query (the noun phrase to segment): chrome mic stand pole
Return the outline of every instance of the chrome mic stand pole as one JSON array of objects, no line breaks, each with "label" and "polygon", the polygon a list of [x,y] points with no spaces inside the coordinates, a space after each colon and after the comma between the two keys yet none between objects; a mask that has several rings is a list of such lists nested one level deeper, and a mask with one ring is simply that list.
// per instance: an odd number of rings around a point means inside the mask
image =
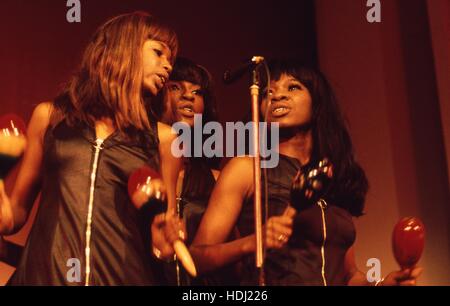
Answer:
[{"label": "chrome mic stand pole", "polygon": [[[176,273],[177,285],[178,287],[182,285],[180,267],[180,263],[178,258],[175,254],[175,265]],[[180,217],[181,213],[180,202],[181,204],[181,197],[177,197],[176,199],[177,205],[176,210],[177,208],[177,216]]]},{"label": "chrome mic stand pole", "polygon": [[260,286],[265,286],[264,263],[264,248],[263,241],[262,218],[261,180],[261,160],[260,155],[259,122],[259,100],[260,84],[257,69],[259,64],[264,61],[264,57],[256,56],[251,60],[256,64],[252,72],[252,85],[250,86],[250,90],[252,110],[253,134],[253,142],[254,146],[253,151],[254,157],[253,161],[254,177],[253,179],[254,183],[254,215],[255,225],[256,247],[255,253],[256,265],[259,276],[258,282]]}]

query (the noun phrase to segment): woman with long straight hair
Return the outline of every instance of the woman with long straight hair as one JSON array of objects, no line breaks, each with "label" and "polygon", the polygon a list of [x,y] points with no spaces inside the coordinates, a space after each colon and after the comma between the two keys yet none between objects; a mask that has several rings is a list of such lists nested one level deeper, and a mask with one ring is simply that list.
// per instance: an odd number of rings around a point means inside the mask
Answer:
[{"label": "woman with long straight hair", "polygon": [[175,136],[169,127],[151,119],[151,102],[168,79],[178,50],[177,38],[174,32],[147,13],[138,12],[114,17],[98,29],[88,44],[79,70],[61,93],[54,101],[39,104],[34,111],[28,127],[28,143],[12,194],[8,196],[0,182],[0,233],[5,236],[19,231],[27,220],[31,207],[39,192],[41,196],[37,215],[22,255],[10,284],[16,285],[148,285],[160,283],[151,252],[152,246],[159,257],[169,257],[174,254],[170,242],[176,239],[181,228],[179,220],[170,214],[156,216],[151,227],[131,202],[127,190],[127,181],[132,172],[142,166],[148,165],[161,173],[167,189],[168,207],[175,208],[175,186],[181,162],[170,153],[170,145]]}]

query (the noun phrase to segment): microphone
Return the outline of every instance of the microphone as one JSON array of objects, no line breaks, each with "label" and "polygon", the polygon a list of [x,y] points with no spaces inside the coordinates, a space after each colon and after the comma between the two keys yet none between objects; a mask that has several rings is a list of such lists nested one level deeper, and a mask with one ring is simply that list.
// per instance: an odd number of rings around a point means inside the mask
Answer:
[{"label": "microphone", "polygon": [[254,56],[250,59],[245,61],[245,62],[238,66],[233,68],[234,69],[229,69],[224,72],[223,78],[223,82],[226,84],[230,84],[237,80],[245,74],[250,69],[255,67],[261,63],[265,60],[264,57],[260,56]]}]

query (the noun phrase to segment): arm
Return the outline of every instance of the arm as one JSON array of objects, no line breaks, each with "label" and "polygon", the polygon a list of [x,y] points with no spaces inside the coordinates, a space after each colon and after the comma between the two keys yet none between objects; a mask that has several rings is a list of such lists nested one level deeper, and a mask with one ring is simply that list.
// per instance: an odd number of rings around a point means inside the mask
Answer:
[{"label": "arm", "polygon": [[5,235],[10,235],[20,230],[27,220],[30,211],[40,189],[43,148],[43,137],[48,126],[52,108],[51,103],[41,103],[35,108],[27,130],[27,145],[14,187],[10,198],[5,192],[3,182],[0,181],[0,234]]},{"label": "arm", "polygon": [[176,214],[176,190],[179,173],[182,167],[182,159],[174,157],[171,151],[172,142],[176,139],[176,135],[169,126],[158,122],[158,126],[159,150],[161,162],[161,173],[166,191],[168,204],[167,213],[158,215],[153,219],[151,227],[152,248],[155,256],[161,259],[166,259],[173,258],[174,251],[173,246],[173,241],[180,239],[180,231],[185,233],[184,225]]},{"label": "arm", "polygon": [[366,275],[363,272],[359,271],[356,265],[354,251],[354,247],[352,246],[347,252],[345,258],[345,269],[347,277],[347,285],[352,286],[368,286],[372,284],[367,281],[367,279]]},{"label": "arm", "polygon": [[182,168],[182,159],[174,156],[171,151],[171,147],[172,143],[176,138],[176,133],[174,133],[171,127],[162,123],[158,122],[158,135],[160,143],[159,148],[160,155],[161,161],[161,174],[167,191],[168,207],[168,211],[176,212],[176,189],[178,177],[179,173]]},{"label": "arm", "polygon": [[[225,242],[236,225],[244,200],[249,199],[253,193],[253,159],[248,157],[239,157],[231,160],[221,173],[212,193],[209,203],[191,247],[192,254],[201,273],[206,273],[230,263],[238,261],[243,256],[254,252],[256,247],[256,240],[254,234],[229,242]],[[289,207],[282,216],[272,216],[264,227],[266,248],[278,249],[283,247],[288,241],[292,233],[293,219],[295,212],[294,208]]]},{"label": "arm", "polygon": [[209,203],[191,247],[191,252],[193,256],[200,273],[208,272],[227,264],[238,260],[244,255],[248,254],[254,250],[254,240],[252,236],[246,237],[225,243],[236,223],[242,207],[244,200],[249,197],[252,193],[253,180],[252,176],[253,170],[251,159],[246,157],[239,157],[231,160],[222,171],[211,195]]}]

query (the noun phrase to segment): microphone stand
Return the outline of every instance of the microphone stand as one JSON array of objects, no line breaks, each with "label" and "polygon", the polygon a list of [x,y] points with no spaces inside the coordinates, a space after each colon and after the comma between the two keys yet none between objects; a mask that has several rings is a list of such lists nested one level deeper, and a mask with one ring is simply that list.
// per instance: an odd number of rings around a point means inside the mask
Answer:
[{"label": "microphone stand", "polygon": [[[252,108],[253,136],[254,152],[253,165],[254,175],[253,179],[254,183],[254,213],[255,227],[256,245],[255,256],[256,262],[255,262],[258,273],[258,282],[260,286],[265,286],[264,261],[264,248],[263,241],[262,218],[261,182],[261,168],[259,128],[259,98],[260,86],[259,76],[257,71],[258,65],[255,65],[252,71],[252,84],[250,87],[251,104]],[[258,64],[264,60],[261,56],[260,59],[257,63]]]},{"label": "microphone stand", "polygon": [[[180,269],[180,262],[177,255],[175,253],[175,263],[176,275],[177,285],[178,287],[182,286],[181,274]],[[177,212],[177,216],[180,217],[181,215],[181,206],[180,208],[181,197],[177,197],[176,199],[177,207],[176,206]]]}]

